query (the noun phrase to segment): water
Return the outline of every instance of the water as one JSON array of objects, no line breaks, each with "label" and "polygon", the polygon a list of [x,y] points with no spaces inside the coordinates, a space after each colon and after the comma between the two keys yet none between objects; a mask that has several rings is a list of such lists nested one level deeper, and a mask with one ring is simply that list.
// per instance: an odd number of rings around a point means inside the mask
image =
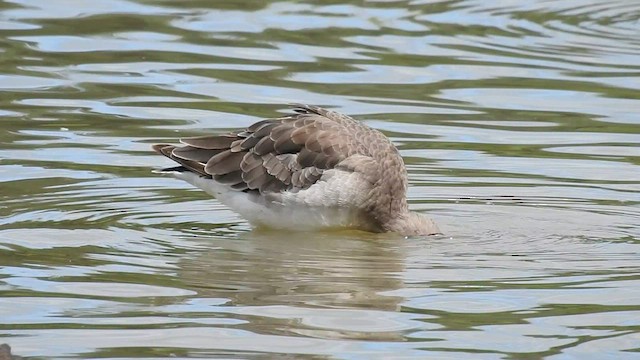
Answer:
[{"label": "water", "polygon": [[[0,141],[0,343],[9,343],[17,356],[46,358],[409,359],[640,359],[640,2],[627,0],[481,1],[325,1],[287,2],[239,1],[13,0],[0,4]],[[384,131],[399,147],[410,169],[410,207],[429,213],[447,234],[441,237],[409,239],[357,233],[315,234],[252,232],[246,223],[213,199],[181,182],[151,174],[150,169],[170,164],[150,151],[150,143],[206,133],[220,133],[281,112],[289,101],[333,107]]]}]

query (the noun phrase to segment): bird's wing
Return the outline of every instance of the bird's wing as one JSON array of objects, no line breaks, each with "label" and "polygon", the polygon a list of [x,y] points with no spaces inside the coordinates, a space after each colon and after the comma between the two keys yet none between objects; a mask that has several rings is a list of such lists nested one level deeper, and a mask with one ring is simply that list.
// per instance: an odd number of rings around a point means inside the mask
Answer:
[{"label": "bird's wing", "polygon": [[[376,165],[366,153],[367,133],[373,130],[345,115],[318,107],[305,105],[295,105],[295,114],[275,119],[268,119],[257,122],[243,130],[222,135],[206,136],[182,139],[183,146],[178,146],[159,144],[154,146],[154,150],[174,160],[188,170],[204,176],[208,176],[239,191],[279,192],[285,190],[305,189],[317,182],[325,171],[334,168],[351,156],[356,155],[360,158],[369,158],[368,164]],[[357,171],[352,161],[347,161],[340,168],[346,170]]]}]

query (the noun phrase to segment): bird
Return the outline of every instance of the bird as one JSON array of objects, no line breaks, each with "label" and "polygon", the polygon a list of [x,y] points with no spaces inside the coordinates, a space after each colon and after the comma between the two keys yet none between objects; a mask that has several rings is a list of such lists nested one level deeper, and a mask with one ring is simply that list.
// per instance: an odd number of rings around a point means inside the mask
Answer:
[{"label": "bird", "polygon": [[8,344],[4,343],[0,345],[0,360],[21,360],[24,358],[21,356],[13,355],[11,351],[11,347]]},{"label": "bird", "polygon": [[152,145],[153,150],[176,162],[178,166],[160,169],[154,172],[170,175],[185,181],[206,192],[247,220],[255,228],[304,231],[318,231],[334,229],[352,229],[375,233],[396,233],[403,236],[423,236],[441,234],[438,226],[426,215],[409,210],[407,199],[408,177],[404,162],[397,148],[383,133],[339,112],[312,105],[290,104],[292,111],[284,116],[257,121],[246,128],[219,135],[209,135],[179,139],[181,145],[161,144]]}]

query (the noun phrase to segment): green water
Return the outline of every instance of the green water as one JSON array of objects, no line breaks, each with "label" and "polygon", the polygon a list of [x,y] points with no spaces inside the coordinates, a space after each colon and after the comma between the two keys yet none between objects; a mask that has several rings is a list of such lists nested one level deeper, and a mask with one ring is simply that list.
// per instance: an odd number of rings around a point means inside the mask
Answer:
[{"label": "green water", "polygon": [[[13,0],[0,3],[0,341],[25,358],[419,359],[640,359],[640,4],[636,1],[559,0],[555,1],[241,1]],[[442,237],[411,239],[359,234],[304,234],[252,232],[248,224],[214,199],[182,182],[150,173],[171,163],[152,153],[148,145],[193,135],[224,132],[285,111],[291,101],[335,108],[383,131],[397,144],[409,167],[411,208],[429,213],[446,233]]]}]

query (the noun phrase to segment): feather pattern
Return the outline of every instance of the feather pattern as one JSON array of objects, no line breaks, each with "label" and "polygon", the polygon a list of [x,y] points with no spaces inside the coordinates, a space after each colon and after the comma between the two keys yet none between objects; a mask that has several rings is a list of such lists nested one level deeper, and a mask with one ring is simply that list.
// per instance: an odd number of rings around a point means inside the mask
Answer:
[{"label": "feather pattern", "polygon": [[[394,145],[380,132],[343,114],[315,106],[295,104],[293,114],[277,118],[261,120],[245,129],[220,135],[194,137],[180,140],[183,146],[160,144],[152,146],[155,151],[177,162],[197,177],[181,176],[199,187],[205,181],[216,182],[214,196],[228,199],[226,192],[246,194],[247,199],[256,202],[278,204],[296,201],[312,206],[322,206],[336,208],[348,208],[353,226],[372,231],[391,231],[427,233],[437,232],[435,225],[425,230],[408,230],[417,221],[408,209],[406,200],[407,176],[403,161]],[[357,194],[351,194],[349,189],[326,189],[329,182],[335,187],[340,187],[337,181],[343,177],[351,183],[358,184]],[[327,195],[322,196],[318,189],[324,189]]]}]

